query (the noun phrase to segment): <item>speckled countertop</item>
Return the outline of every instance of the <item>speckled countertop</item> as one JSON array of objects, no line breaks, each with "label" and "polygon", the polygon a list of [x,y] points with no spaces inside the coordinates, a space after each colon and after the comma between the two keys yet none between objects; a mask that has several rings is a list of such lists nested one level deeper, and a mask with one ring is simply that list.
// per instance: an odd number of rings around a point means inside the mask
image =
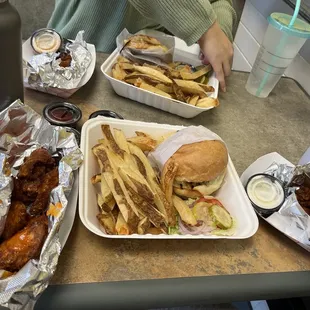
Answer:
[{"label": "speckled countertop", "polygon": [[[56,273],[52,281],[53,284],[83,283],[128,280],[173,278],[201,276],[283,272],[310,270],[309,253],[262,221],[257,232],[252,238],[245,240],[115,240],[98,237],[86,229],[79,219],[77,214],[71,234],[61,255]],[[268,99],[258,99],[247,93],[244,87],[248,74],[234,71],[228,82],[228,92],[220,96],[220,107],[204,113],[192,119],[185,119],[129,100],[116,95],[100,71],[100,66],[108,55],[98,54],[96,70],[90,82],[68,100],[77,105],[84,111],[79,127],[86,121],[91,113],[99,109],[109,109],[117,112],[127,119],[181,125],[204,125],[219,134],[227,143],[231,157],[239,174],[240,174],[257,158],[269,152],[278,152],[295,164],[310,144],[310,99],[292,79],[282,79]],[[53,96],[26,89],[25,102],[41,113],[46,104],[60,99]]]}]

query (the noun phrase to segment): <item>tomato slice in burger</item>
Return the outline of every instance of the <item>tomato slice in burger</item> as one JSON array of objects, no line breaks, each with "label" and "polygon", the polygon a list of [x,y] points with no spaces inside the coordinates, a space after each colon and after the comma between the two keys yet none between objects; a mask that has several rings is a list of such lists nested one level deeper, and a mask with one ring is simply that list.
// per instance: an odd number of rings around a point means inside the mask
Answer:
[{"label": "tomato slice in burger", "polygon": [[208,197],[202,197],[196,201],[196,203],[203,202],[209,203],[213,205],[218,205],[222,207],[224,207],[222,203],[217,199],[215,197],[211,197],[212,196]]}]

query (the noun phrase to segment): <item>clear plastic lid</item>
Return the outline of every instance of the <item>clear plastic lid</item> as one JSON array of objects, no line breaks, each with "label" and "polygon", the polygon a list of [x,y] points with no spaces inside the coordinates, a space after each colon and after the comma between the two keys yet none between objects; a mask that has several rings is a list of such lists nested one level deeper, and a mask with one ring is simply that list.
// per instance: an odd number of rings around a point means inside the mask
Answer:
[{"label": "clear plastic lid", "polygon": [[273,26],[281,31],[285,32],[290,35],[307,39],[310,38],[310,24],[298,18],[296,20],[293,26],[289,27],[290,22],[292,18],[292,16],[287,14],[281,13],[272,13],[268,18],[268,22]]}]

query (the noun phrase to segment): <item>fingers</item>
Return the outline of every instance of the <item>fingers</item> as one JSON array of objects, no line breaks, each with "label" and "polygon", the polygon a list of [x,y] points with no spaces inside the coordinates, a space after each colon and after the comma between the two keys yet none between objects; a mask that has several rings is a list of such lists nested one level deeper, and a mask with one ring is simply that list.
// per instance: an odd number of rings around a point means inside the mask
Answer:
[{"label": "fingers", "polygon": [[221,90],[224,92],[226,92],[226,89],[225,76],[222,63],[211,63],[212,66],[215,73],[216,77],[219,81]]},{"label": "fingers", "polygon": [[231,66],[230,61],[227,61],[223,62],[223,68],[225,77],[229,76],[231,73]]}]

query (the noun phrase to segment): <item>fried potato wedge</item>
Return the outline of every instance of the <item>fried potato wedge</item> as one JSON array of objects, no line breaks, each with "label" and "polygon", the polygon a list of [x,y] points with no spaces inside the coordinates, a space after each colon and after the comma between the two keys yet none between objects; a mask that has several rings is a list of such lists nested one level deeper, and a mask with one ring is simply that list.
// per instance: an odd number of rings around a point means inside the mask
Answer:
[{"label": "fried potato wedge", "polygon": [[139,86],[139,88],[146,90],[151,92],[168,98],[172,98],[171,95],[155,87],[144,82],[142,82]]},{"label": "fried potato wedge", "polygon": [[199,99],[199,95],[196,95],[192,96],[188,102],[191,106],[192,105],[196,106],[196,104],[197,104]]},{"label": "fried potato wedge", "polygon": [[163,169],[161,176],[161,184],[163,188],[164,193],[166,198],[169,203],[172,203],[173,186],[174,180],[178,170],[178,166],[175,162],[175,161],[171,159],[172,160],[167,161]]},{"label": "fried potato wedge", "polygon": [[128,62],[119,62],[119,65],[120,69],[124,70],[126,74],[126,71],[133,71],[135,70],[133,64]]},{"label": "fried potato wedge", "polygon": [[160,144],[176,133],[175,131],[171,131],[173,132],[168,132],[168,133],[156,138],[157,144],[158,145]]},{"label": "fried potato wedge", "polygon": [[196,105],[197,107],[206,108],[213,107],[217,107],[219,104],[219,102],[217,98],[207,97],[206,98],[200,99],[198,101]]},{"label": "fried potato wedge", "polygon": [[170,93],[169,94],[173,93],[173,88],[170,86],[168,86],[162,83],[158,84],[155,86],[155,87],[162,91],[166,93]]},{"label": "fried potato wedge", "polygon": [[187,80],[194,80],[206,74],[210,71],[212,70],[211,65],[206,65],[208,66],[205,66],[199,70],[195,72],[187,72],[182,70],[181,69],[180,74],[182,78],[182,79]]},{"label": "fried potato wedge", "polygon": [[184,92],[192,94],[200,94],[205,92],[205,90],[197,83],[193,81],[187,81],[179,79],[174,79],[175,82]]},{"label": "fried potato wedge", "polygon": [[103,198],[101,194],[97,194],[97,203],[100,209],[105,212],[109,212],[113,210],[116,203],[114,198],[112,194],[108,199],[107,197]]},{"label": "fried potato wedge", "polygon": [[175,81],[174,79],[173,83],[172,88],[177,100],[184,102],[186,102],[186,99],[182,89]]},{"label": "fried potato wedge", "polygon": [[130,154],[130,153],[127,142],[126,138],[122,130],[114,128],[113,130],[114,136],[114,138],[116,142],[120,149],[121,149],[128,154]]},{"label": "fried potato wedge", "polygon": [[197,221],[193,214],[193,213],[189,207],[182,199],[175,195],[173,195],[172,198],[174,206],[178,212],[182,220],[183,221],[187,224],[194,226],[197,224]]},{"label": "fried potato wedge", "polygon": [[165,83],[159,79],[156,78],[156,77],[146,74],[145,74],[134,72],[135,73],[128,74],[125,78],[125,82],[131,81],[132,84],[134,84],[133,81],[137,81],[134,83],[138,85],[136,86],[139,86],[139,82],[143,82],[143,81],[153,86],[155,86],[158,84],[171,85],[166,83]]},{"label": "fried potato wedge", "polygon": [[123,157],[123,155],[124,151],[119,147],[114,138],[110,129],[110,126],[108,125],[102,125],[101,128],[104,136],[106,140],[108,145],[114,153],[115,153]]},{"label": "fried potato wedge", "polygon": [[157,144],[156,140],[149,136],[138,136],[131,138],[130,138],[126,140],[134,144],[140,148],[143,152],[147,152],[152,151],[156,148]]},{"label": "fried potato wedge", "polygon": [[138,227],[138,234],[142,235],[147,233],[147,231],[150,227],[151,224],[148,218],[146,217],[144,218],[139,222]]},{"label": "fried potato wedge", "polygon": [[176,222],[176,217],[175,210],[172,204],[169,203],[165,197],[165,195],[160,187],[158,182],[157,177],[150,163],[141,149],[134,145],[129,142],[129,149],[131,153],[139,158],[145,168],[148,182],[150,186],[155,194],[154,200],[157,207],[159,211],[163,214],[168,225],[174,226]]},{"label": "fried potato wedge", "polygon": [[130,60],[120,55],[117,57],[117,62],[122,63],[126,62],[129,63],[130,63]]},{"label": "fried potato wedge", "polygon": [[[126,222],[123,217],[121,212],[119,212],[117,218],[117,220],[115,225],[115,229],[118,235],[128,235],[130,234],[130,230],[127,223]],[[138,233],[139,231],[139,224],[138,226]]]},{"label": "fried potato wedge", "polygon": [[120,211],[126,222],[127,223],[130,230],[130,233],[133,233],[137,231],[137,227],[139,222],[139,218],[135,213],[129,204],[129,203],[125,194],[120,184],[120,183],[119,179],[115,178],[114,177],[112,173],[107,172],[103,174],[103,175],[113,194],[115,200],[118,206]]},{"label": "fried potato wedge", "polygon": [[134,65],[134,69],[139,72],[150,75],[161,81],[165,83],[172,84],[172,80],[159,71],[153,68],[148,67],[144,66],[140,66]]},{"label": "fried potato wedge", "polygon": [[150,222],[156,227],[160,227],[160,225],[164,223],[164,217],[157,209],[154,203],[152,203],[144,199],[139,195],[130,187],[127,188],[131,198],[133,200],[135,204],[139,206],[139,208],[144,216],[149,218]]},{"label": "fried potato wedge", "polygon": [[119,80],[123,81],[125,78],[127,74],[121,67],[119,63],[117,63],[113,65],[112,70],[112,77]]},{"label": "fried potato wedge", "polygon": [[100,182],[101,182],[101,174],[97,174],[95,175],[91,178],[91,182],[92,184],[96,184]]},{"label": "fried potato wedge", "polygon": [[103,227],[105,230],[107,234],[112,235],[116,234],[115,224],[115,220],[111,212],[110,213],[102,212],[97,215],[97,218],[99,222]]}]

